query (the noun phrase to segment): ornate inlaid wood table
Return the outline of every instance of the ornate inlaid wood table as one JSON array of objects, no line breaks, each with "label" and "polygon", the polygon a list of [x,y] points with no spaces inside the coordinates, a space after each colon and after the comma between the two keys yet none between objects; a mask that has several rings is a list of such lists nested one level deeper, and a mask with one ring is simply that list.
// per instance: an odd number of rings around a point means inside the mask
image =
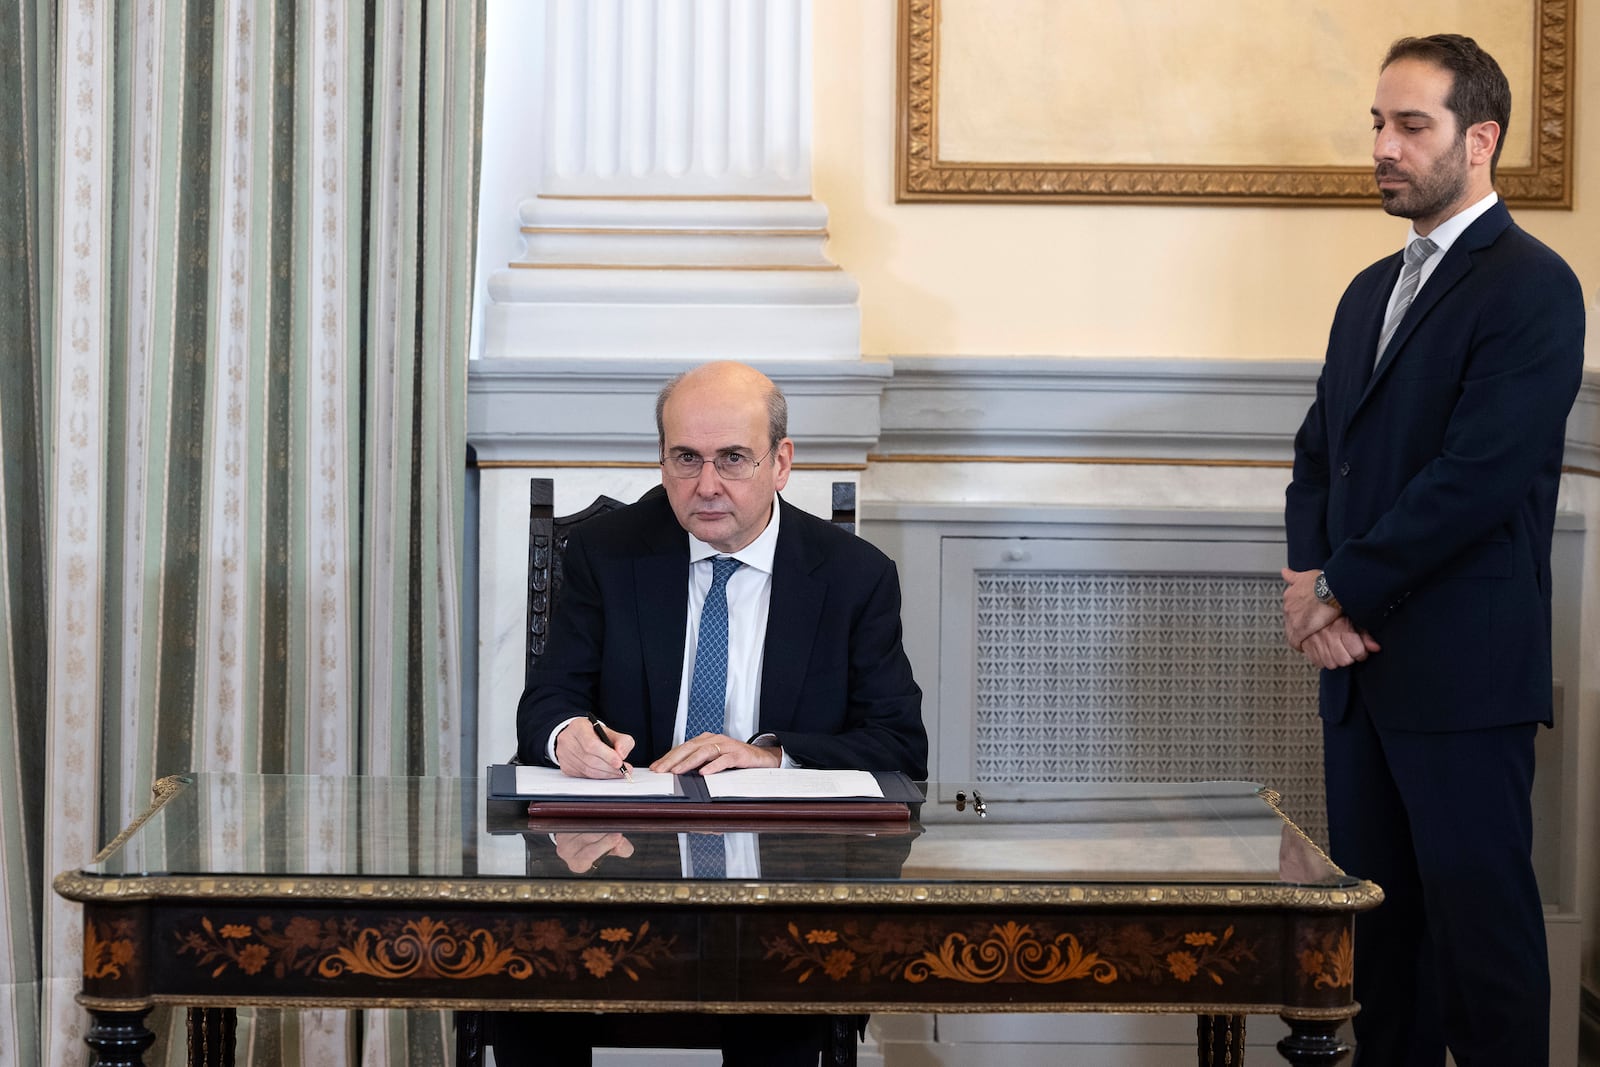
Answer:
[{"label": "ornate inlaid wood table", "polygon": [[[1356,1012],[1351,986],[1354,914],[1382,900],[1377,886],[1346,876],[1278,810],[1277,796],[1250,783],[1007,786],[977,814],[969,788],[933,785],[908,826],[765,825],[732,841],[726,877],[691,878],[675,826],[530,825],[524,811],[491,807],[473,780],[198,774],[161,780],[153,806],[86,867],[58,876],[56,891],[85,905],[83,1005],[93,1014],[88,1041],[105,1065],[137,1065],[152,1039],[143,1018],[156,1003],[214,1009],[206,1019],[245,1005],[550,1010],[861,1013],[930,1012],[1163,1012],[1198,1016],[1200,1062],[1242,1062],[1244,1015],[1280,1014],[1291,1027],[1278,1049],[1291,1064],[1335,1063],[1346,1054],[1337,1027]],[[599,830],[610,853],[590,863]]]}]

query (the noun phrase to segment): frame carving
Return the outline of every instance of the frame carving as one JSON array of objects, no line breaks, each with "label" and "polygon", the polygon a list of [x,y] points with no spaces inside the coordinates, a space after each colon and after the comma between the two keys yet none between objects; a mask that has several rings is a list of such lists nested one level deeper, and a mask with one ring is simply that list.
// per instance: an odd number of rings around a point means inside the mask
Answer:
[{"label": "frame carving", "polygon": [[[1277,165],[1200,165],[1177,162],[1154,165],[1089,164],[1076,162],[950,161],[939,158],[939,106],[940,6],[954,0],[900,0],[898,34],[896,165],[897,201],[942,201],[1230,203],[1369,206],[1377,199],[1369,167]],[[1519,107],[1533,139],[1530,165],[1500,167],[1495,186],[1511,207],[1572,207],[1570,133],[1572,124],[1574,0],[1531,0],[1535,22],[1533,66],[1536,97],[1531,107]]]}]

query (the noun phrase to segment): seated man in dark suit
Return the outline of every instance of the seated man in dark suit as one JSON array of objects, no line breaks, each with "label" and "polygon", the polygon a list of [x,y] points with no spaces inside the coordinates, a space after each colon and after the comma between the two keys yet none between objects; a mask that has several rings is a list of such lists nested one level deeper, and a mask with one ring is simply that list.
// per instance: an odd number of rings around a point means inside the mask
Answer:
[{"label": "seated man in dark suit", "polygon": [[[927,738],[921,717],[921,694],[901,644],[900,587],[894,564],[872,545],[782,501],[793,458],[784,395],[765,375],[739,363],[709,363],[673,380],[661,390],[656,410],[664,484],[633,505],[589,521],[572,534],[564,558],[564,584],[547,648],[518,707],[518,759],[590,778],[618,777],[635,764],[666,772],[712,774],[735,767],[790,766],[900,771],[918,780],[927,776]],[[823,1041],[820,1017],[721,1017],[725,1063],[815,1063]],[[520,1062],[509,1028],[527,1031],[541,1063],[586,1062],[588,1040],[604,1045],[604,1024],[580,1030],[527,1017],[501,1028],[495,1047],[499,1064]],[[560,1030],[576,1031],[578,1047],[552,1060],[551,1038]],[[730,839],[727,861],[740,859]]]}]

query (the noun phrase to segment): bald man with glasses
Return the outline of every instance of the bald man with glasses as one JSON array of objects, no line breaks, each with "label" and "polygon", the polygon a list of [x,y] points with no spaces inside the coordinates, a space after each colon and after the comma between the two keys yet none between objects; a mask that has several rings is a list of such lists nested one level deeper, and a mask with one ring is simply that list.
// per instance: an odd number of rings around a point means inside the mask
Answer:
[{"label": "bald man with glasses", "polygon": [[[665,384],[656,405],[663,484],[626,508],[594,518],[573,532],[565,550],[563,587],[546,649],[518,708],[519,760],[555,766],[576,778],[616,778],[641,765],[661,772],[713,774],[732,768],[785,766],[903,772],[918,781],[927,777],[928,742],[921,715],[921,695],[902,646],[900,585],[894,563],[867,542],[781,500],[793,460],[784,395],[766,376],[740,363],[707,363]],[[820,1016],[704,1016],[695,1024],[722,1047],[725,1065],[816,1065],[824,1043],[826,1020]],[[606,1046],[604,1017],[529,1015],[500,1015],[494,1025],[496,1062],[569,1065],[591,1063],[591,1044]],[[682,872],[693,877],[759,877],[760,847],[750,834],[685,834],[683,847]],[[621,834],[591,835],[608,863],[647,863]],[[710,844],[712,872],[703,874],[697,846]]]},{"label": "bald man with glasses", "polygon": [[627,508],[589,521],[571,535],[564,559],[565,582],[548,645],[518,709],[519,759],[589,778],[618,777],[630,766],[708,774],[735,767],[786,766],[901,771],[919,780],[927,775],[927,739],[921,716],[921,695],[902,647],[899,584],[895,565],[874,546],[782,501],[794,453],[782,391],[763,375],[742,363],[709,363],[668,382],[658,397],[656,411],[663,485]]}]

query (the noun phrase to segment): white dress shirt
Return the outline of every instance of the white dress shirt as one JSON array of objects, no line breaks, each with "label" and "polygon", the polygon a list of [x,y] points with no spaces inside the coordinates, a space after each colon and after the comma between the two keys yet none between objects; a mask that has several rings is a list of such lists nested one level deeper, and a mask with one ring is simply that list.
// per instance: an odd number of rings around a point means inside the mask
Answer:
[{"label": "white dress shirt", "polygon": [[[724,734],[745,742],[757,733],[765,637],[770,604],[773,565],[780,522],[778,502],[774,495],[772,517],[762,532],[747,546],[731,555],[743,564],[730,576],[726,590],[729,613],[729,645]],[[688,702],[701,613],[712,579],[711,558],[722,554],[715,548],[689,534],[689,558],[688,599],[683,666],[673,732],[673,747],[685,741]],[[547,742],[547,755],[554,764],[556,740],[562,730],[584,718],[576,715],[557,726]],[[791,767],[797,765],[779,748],[781,765]]]},{"label": "white dress shirt", "polygon": [[[1419,275],[1416,293],[1419,294],[1453,243],[1468,227],[1497,202],[1498,194],[1492,192],[1439,225],[1427,236],[1437,247],[1437,251],[1424,261]],[[1392,290],[1385,311],[1384,321],[1386,322],[1394,307],[1399,287],[1398,278]],[[1418,238],[1413,224],[1408,233],[1405,247]]]},{"label": "white dress shirt", "polygon": [[[766,630],[770,605],[773,564],[780,522],[776,499],[771,519],[763,531],[748,545],[731,555],[742,564],[730,577],[726,587],[729,642],[724,734],[743,742],[756,735]],[[698,641],[700,617],[712,580],[712,558],[725,554],[690,534],[689,549],[690,567],[683,667],[672,742],[680,745],[685,739],[688,702]]]},{"label": "white dress shirt", "polygon": [[[729,646],[724,733],[738,740],[748,740],[757,733],[765,637],[770,606],[773,563],[779,526],[779,508],[774,497],[772,516],[764,531],[746,547],[731,555],[743,564],[729,577],[726,592],[729,614]],[[690,566],[684,663],[674,727],[674,746],[685,741],[687,713],[701,614],[712,580],[712,558],[724,554],[690,534]],[[727,833],[722,836],[725,853],[726,877],[737,879],[760,877],[757,837],[754,833]],[[680,835],[680,860],[684,877],[692,875],[687,835]],[[783,766],[795,765],[780,751]]]},{"label": "white dress shirt", "polygon": [[[751,739],[757,732],[761,679],[780,511],[774,495],[771,518],[764,530],[748,545],[731,556],[743,564],[729,577],[726,589],[729,620],[729,653],[723,734],[742,741]],[[673,733],[673,747],[684,742],[700,618],[712,579],[712,559],[725,553],[689,534],[689,566],[687,619],[682,675]],[[755,833],[723,833],[727,877],[737,879],[759,877],[759,852]],[[687,834],[680,834],[680,860],[685,877],[692,875]],[[561,730],[584,717],[573,717],[553,730],[546,752],[555,763],[555,741]],[[781,765],[791,767],[797,765],[779,748]]]}]

